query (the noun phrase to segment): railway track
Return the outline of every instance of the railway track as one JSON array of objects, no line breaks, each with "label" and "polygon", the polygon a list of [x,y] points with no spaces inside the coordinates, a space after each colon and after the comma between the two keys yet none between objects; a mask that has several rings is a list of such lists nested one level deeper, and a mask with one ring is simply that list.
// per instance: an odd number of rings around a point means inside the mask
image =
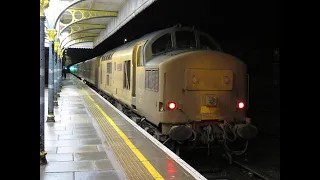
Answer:
[{"label": "railway track", "polygon": [[209,180],[276,180],[278,179],[272,177],[267,174],[259,172],[239,162],[233,160],[233,164],[229,164],[226,156],[222,156],[222,157],[215,159],[214,165],[213,168],[211,163],[205,165],[203,164],[202,163],[201,167],[194,164],[192,165],[195,169]]},{"label": "railway track", "polygon": [[277,135],[277,134],[264,131],[259,131],[259,133],[262,133],[271,137],[273,137],[277,139],[278,140],[280,140],[280,135]]},{"label": "railway track", "polygon": [[237,156],[233,158],[232,164],[229,164],[229,160],[223,149],[219,147],[214,148],[208,156],[205,149],[197,149],[192,152],[188,152],[182,153],[180,157],[183,159],[209,180],[276,180],[280,180],[280,165],[279,167],[280,160],[279,158],[280,154],[277,145],[280,141],[271,136],[261,134],[258,139],[251,143],[249,147],[248,152],[241,156]]},{"label": "railway track", "polygon": [[276,179],[266,174],[264,174],[253,169],[237,161],[232,161],[233,164],[230,166],[234,166],[231,168],[234,168],[236,170],[241,171],[242,174],[248,178],[254,180],[276,180]]}]

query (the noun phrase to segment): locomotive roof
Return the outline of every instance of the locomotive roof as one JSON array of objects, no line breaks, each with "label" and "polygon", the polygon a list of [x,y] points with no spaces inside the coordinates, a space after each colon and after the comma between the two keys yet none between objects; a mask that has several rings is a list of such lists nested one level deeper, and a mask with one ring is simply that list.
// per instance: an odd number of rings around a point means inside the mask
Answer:
[{"label": "locomotive roof", "polygon": [[155,31],[147,34],[137,39],[131,41],[121,46],[115,48],[104,53],[102,56],[111,52],[118,51],[129,47],[132,46],[138,42],[143,40],[147,40],[151,39],[160,33],[166,32],[171,32],[179,29],[180,30],[192,30],[192,28],[188,27],[171,27],[164,29]]}]

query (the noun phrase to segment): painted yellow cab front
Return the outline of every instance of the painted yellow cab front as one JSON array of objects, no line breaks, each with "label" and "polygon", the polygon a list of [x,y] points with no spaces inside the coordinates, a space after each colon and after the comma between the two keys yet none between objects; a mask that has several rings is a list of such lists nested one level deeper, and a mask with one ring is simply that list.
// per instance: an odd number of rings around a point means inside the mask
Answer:
[{"label": "painted yellow cab front", "polygon": [[178,106],[174,111],[167,107],[165,112],[161,114],[163,122],[173,122],[184,123],[190,121],[213,120],[231,120],[235,118],[240,118],[245,116],[245,111],[237,108],[237,104],[239,101],[244,102],[246,97],[246,67],[244,63],[236,58],[225,53],[214,51],[194,51],[173,57],[173,59],[160,65],[161,72],[163,72],[164,83],[163,90],[163,100],[166,105],[171,102],[175,102]]}]

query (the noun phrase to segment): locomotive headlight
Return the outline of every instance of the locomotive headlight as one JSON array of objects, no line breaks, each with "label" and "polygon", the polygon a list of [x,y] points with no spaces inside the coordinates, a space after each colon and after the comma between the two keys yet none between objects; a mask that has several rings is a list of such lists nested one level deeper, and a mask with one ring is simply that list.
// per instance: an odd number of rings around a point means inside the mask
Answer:
[{"label": "locomotive headlight", "polygon": [[177,106],[175,102],[169,102],[168,104],[168,108],[169,110],[173,110],[177,108]]},{"label": "locomotive headlight", "polygon": [[198,79],[195,75],[192,77],[192,80],[193,84],[199,83],[198,82],[199,80]]},{"label": "locomotive headlight", "polygon": [[225,84],[229,84],[230,82],[230,78],[228,76],[224,76],[223,80]]},{"label": "locomotive headlight", "polygon": [[239,101],[237,104],[237,108],[239,109],[243,109],[245,106],[244,102],[243,101]]}]

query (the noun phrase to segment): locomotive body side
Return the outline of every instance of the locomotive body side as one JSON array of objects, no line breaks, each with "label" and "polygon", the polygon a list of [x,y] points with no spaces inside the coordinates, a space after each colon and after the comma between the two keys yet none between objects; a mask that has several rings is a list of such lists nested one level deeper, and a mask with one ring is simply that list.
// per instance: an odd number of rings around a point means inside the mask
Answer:
[{"label": "locomotive body side", "polygon": [[99,83],[99,89],[101,90],[122,103],[130,107],[134,104],[133,95],[134,92],[133,87],[133,83],[135,82],[135,78],[133,74],[134,68],[132,61],[133,61],[132,54],[133,50],[132,46],[124,49],[119,50],[112,53],[112,58],[105,60],[103,58],[104,56],[101,57],[100,65],[98,69],[100,82]]}]

